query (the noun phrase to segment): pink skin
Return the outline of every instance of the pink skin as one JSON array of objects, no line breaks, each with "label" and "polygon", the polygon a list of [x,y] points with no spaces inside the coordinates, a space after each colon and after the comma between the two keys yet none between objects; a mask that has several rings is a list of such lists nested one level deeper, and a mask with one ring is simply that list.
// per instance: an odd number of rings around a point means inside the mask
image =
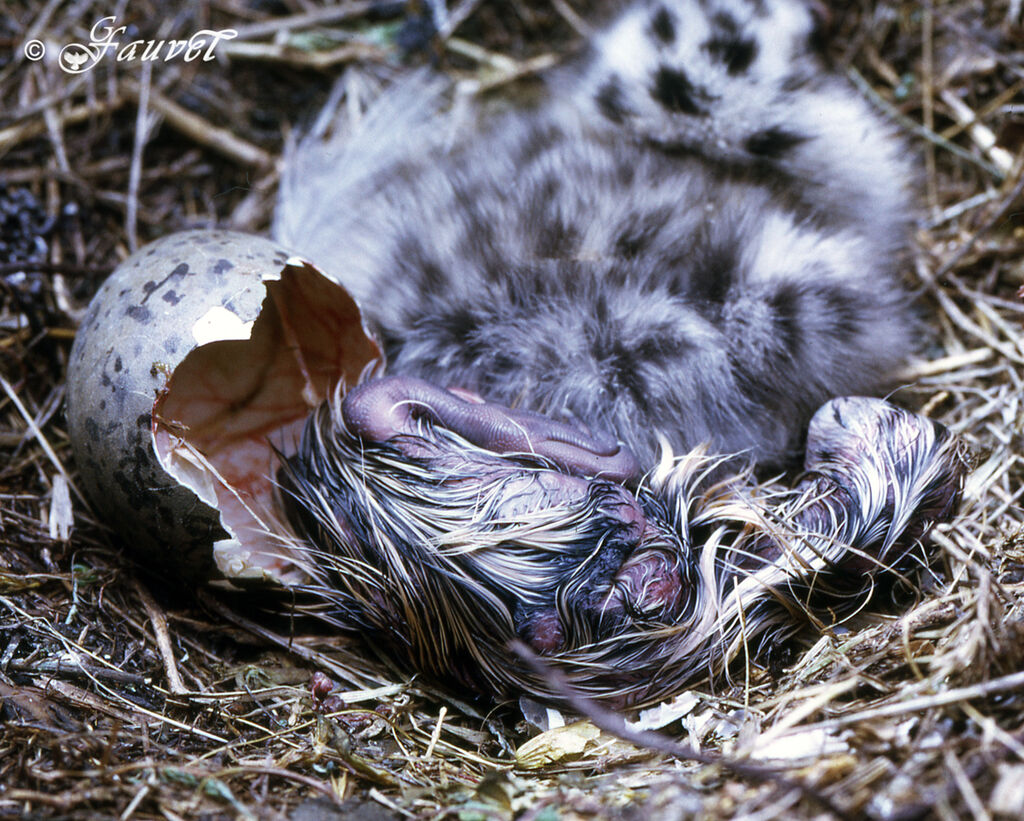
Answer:
[{"label": "pink skin", "polygon": [[[523,517],[534,511],[558,505],[572,504],[581,501],[586,497],[590,484],[588,480],[551,471],[514,471],[501,487],[501,496],[500,509],[504,517],[509,518]],[[442,463],[449,464],[458,459],[458,456],[446,455],[439,458]],[[503,464],[495,469],[505,468]]]},{"label": "pink skin", "polygon": [[534,453],[578,476],[599,477],[615,482],[626,482],[638,478],[640,471],[635,457],[611,437],[587,432],[536,413],[479,401],[466,391],[449,391],[412,377],[388,377],[366,382],[352,389],[344,399],[342,409],[346,423],[354,434],[372,441],[383,442],[401,434],[415,434],[417,418],[427,417],[462,436],[471,443],[499,454],[518,453]]},{"label": "pink skin", "polygon": [[[616,484],[636,478],[640,472],[634,456],[612,439],[548,419],[540,414],[493,405],[462,389],[445,390],[413,377],[390,377],[361,384],[346,395],[342,410],[348,430],[364,439],[379,442],[390,441],[409,456],[429,459],[451,467],[471,461],[493,478],[493,471],[508,472],[500,506],[503,516],[516,517],[544,508],[581,502],[586,498],[596,477]],[[658,536],[635,497],[626,489],[618,486],[599,511],[612,525],[624,525],[623,538],[634,547],[612,578],[593,578],[593,595],[579,605],[594,618],[613,618],[626,612],[643,615],[677,609],[682,599],[681,579],[674,560],[657,548]],[[558,611],[553,607],[527,614],[520,629],[532,646],[540,652],[554,652],[563,645],[564,633]],[[475,453],[472,458],[419,439],[417,420],[425,416],[495,454],[493,459]],[[552,470],[522,470],[520,465],[501,456],[510,453],[536,453],[569,473]]]},{"label": "pink skin", "polygon": [[683,603],[683,588],[676,557],[666,551],[653,547],[643,550],[637,550],[624,562],[615,579],[615,586],[609,596],[609,606],[625,609],[637,615],[663,620],[669,620],[678,615]]},{"label": "pink skin", "polygon": [[533,649],[541,653],[553,653],[561,649],[564,643],[564,630],[556,608],[550,608],[532,614],[527,625],[521,629],[524,634],[524,638]]},{"label": "pink skin", "polygon": [[[657,527],[650,523],[636,499],[627,490],[619,488],[619,500],[608,503],[600,509],[603,516],[627,526],[624,537],[631,546],[628,555],[611,577],[596,577],[591,580],[592,588],[587,599],[576,603],[580,611],[595,620],[614,620],[624,617],[669,621],[680,613],[685,600],[678,559],[664,545]],[[538,652],[549,653],[562,649],[566,640],[558,609],[551,607],[530,613],[520,625],[521,636]]]}]

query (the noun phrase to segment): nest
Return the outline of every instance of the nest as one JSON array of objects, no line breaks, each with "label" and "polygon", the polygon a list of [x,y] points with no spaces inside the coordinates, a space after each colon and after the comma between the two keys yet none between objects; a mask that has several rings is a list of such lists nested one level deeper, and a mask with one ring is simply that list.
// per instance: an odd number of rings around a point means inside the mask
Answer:
[{"label": "nest", "polygon": [[[202,29],[237,29],[238,37],[218,44],[217,62],[103,60],[90,71],[68,74],[51,58],[63,44],[88,41],[92,24],[124,7],[86,1],[74,10],[14,2],[0,25],[0,157],[0,531],[0,815],[71,818],[374,818],[771,817],[1020,817],[1024,812],[1024,517],[1019,504],[1024,488],[1024,300],[1024,170],[1020,0],[951,0],[940,5],[867,1],[833,15],[832,56],[862,92],[901,124],[924,169],[916,283],[933,332],[926,358],[909,370],[893,400],[942,421],[972,445],[975,457],[961,517],[934,534],[942,558],[905,610],[863,615],[715,685],[698,686],[631,725],[582,704],[584,718],[552,730],[552,714],[526,701],[489,708],[395,674],[358,647],[248,595],[176,590],[148,574],[78,496],[61,409],[65,364],[78,319],[99,282],[132,249],[171,230],[217,226],[265,232],[277,180],[274,162],[290,125],[302,122],[326,99],[333,82],[384,81],[428,60],[486,92],[526,80],[579,43],[590,8],[563,0],[461,0],[434,35],[420,6],[356,1],[330,8],[297,3],[221,2],[186,10],[160,0],[134,4],[117,19],[126,41],[177,38]],[[51,59],[33,60],[29,42],[38,41]]]}]

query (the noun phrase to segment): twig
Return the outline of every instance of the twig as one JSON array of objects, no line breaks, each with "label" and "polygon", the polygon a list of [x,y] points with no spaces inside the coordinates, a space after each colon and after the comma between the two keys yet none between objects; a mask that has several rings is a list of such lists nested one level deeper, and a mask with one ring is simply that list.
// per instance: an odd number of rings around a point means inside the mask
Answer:
[{"label": "twig", "polygon": [[[983,120],[1001,110],[1011,113],[1008,109],[1012,108],[1012,100],[1016,99],[1024,88],[1024,80],[1018,80],[1017,82],[1002,91],[990,99],[974,113],[978,120]],[[970,124],[957,122],[939,132],[944,138],[952,139],[963,131]]]},{"label": "twig", "polygon": [[[0,130],[0,157],[22,142],[47,132],[47,124],[41,111],[41,115],[23,123]],[[62,115],[58,115],[59,124],[63,127],[77,124],[115,110],[127,101],[127,95],[119,95],[100,103],[89,103],[75,106]]]},{"label": "twig", "polygon": [[65,812],[88,805],[91,802],[110,801],[115,788],[105,786],[82,789],[73,789],[61,794],[25,789],[11,789],[4,792],[4,798],[27,805],[34,803],[49,807],[59,808]]},{"label": "twig", "polygon": [[320,779],[282,768],[256,764],[244,764],[239,766],[231,767],[218,771],[214,776],[221,779],[234,774],[257,773],[271,775],[286,780],[302,784],[340,804],[341,798],[331,785]]},{"label": "twig", "polygon": [[451,36],[454,32],[472,13],[479,5],[482,0],[462,0],[448,15],[438,32],[438,36],[442,41]]},{"label": "twig", "polygon": [[183,683],[179,674],[167,625],[166,617],[144,585],[136,578],[135,583],[136,591],[146,610],[153,629],[171,693],[177,695],[186,695],[190,691]]},{"label": "twig", "polygon": [[[273,163],[273,159],[269,153],[241,138],[226,129],[214,125],[207,120],[174,102],[155,89],[151,89],[149,102],[152,108],[163,116],[170,125],[197,142],[243,165],[261,167],[270,167]],[[125,80],[125,86],[136,100],[140,99],[141,90],[136,80],[129,78]]]},{"label": "twig", "polygon": [[987,812],[960,761],[952,750],[947,749],[944,753],[944,761],[947,771],[952,774],[954,783],[972,816],[977,821],[992,818]]},{"label": "twig", "polygon": [[119,817],[118,821],[128,821],[141,803],[152,790],[152,785],[144,782],[139,790],[138,789],[132,799]]},{"label": "twig", "polygon": [[36,661],[13,660],[8,663],[7,668],[13,671],[32,674],[46,674],[60,677],[78,676],[138,686],[142,686],[148,683],[144,676],[115,669],[82,663],[78,660],[70,660],[66,658],[49,658]]},{"label": "twig", "polygon": [[699,751],[687,744],[683,744],[656,732],[631,728],[622,716],[607,709],[575,691],[564,677],[556,668],[544,664],[540,657],[524,643],[517,641],[512,643],[511,648],[538,675],[575,711],[589,720],[599,729],[633,745],[677,758],[711,766],[718,766],[738,776],[772,783],[780,788],[797,791],[843,821],[852,821],[852,816],[837,806],[826,796],[811,786],[783,775],[781,769],[750,764]]},{"label": "twig", "polygon": [[926,229],[933,229],[997,198],[1000,192],[996,189],[992,189],[980,193],[949,206],[936,214],[932,217],[922,221],[921,226]]},{"label": "twig", "polygon": [[116,707],[111,702],[83,689],[67,683],[51,679],[47,681],[34,679],[33,684],[47,693],[56,693],[77,706],[92,709],[134,725],[143,726],[147,719],[220,744],[229,744],[228,739],[209,732],[202,729],[140,707],[122,698],[122,703],[127,707]]},{"label": "twig", "polygon": [[381,48],[370,43],[347,43],[328,50],[308,51],[298,49],[285,44],[271,43],[256,43],[228,41],[218,45],[218,53],[230,58],[278,63],[295,67],[322,70],[327,69],[339,64],[360,60],[383,59],[387,54]]},{"label": "twig", "polygon": [[27,424],[33,436],[39,443],[47,457],[53,465],[63,477],[85,508],[91,512],[89,503],[73,481],[44,435],[12,387],[2,375],[0,375],[0,385]]},{"label": "twig", "polygon": [[966,129],[971,138],[975,143],[1005,175],[1009,174],[1013,168],[1014,158],[1012,154],[998,145],[996,135],[978,119],[978,115],[968,106],[948,89],[940,91],[940,96],[943,101],[950,109],[957,122]]},{"label": "twig", "polygon": [[[934,70],[933,47],[934,10],[931,0],[926,0],[923,11],[921,35],[922,41],[922,95],[922,111],[923,127],[928,131],[934,133]],[[936,213],[938,206],[935,148],[934,144],[930,141],[925,144],[925,157],[928,205],[931,212]]]},{"label": "twig", "polygon": [[437,721],[431,735],[428,746],[425,752],[424,757],[428,759],[433,756],[433,752],[439,739],[445,717],[447,713],[447,707],[442,706],[439,712]]},{"label": "twig", "polygon": [[889,116],[910,132],[938,146],[964,160],[978,166],[997,179],[1002,180],[1006,176],[999,168],[944,138],[935,132],[926,128],[900,112],[879,94],[855,68],[849,67],[846,73],[857,88]]},{"label": "twig", "polygon": [[144,60],[140,79],[137,112],[129,175],[129,182],[126,205],[125,228],[130,250],[133,252],[138,249],[137,225],[138,203],[138,195],[142,172],[142,153],[148,137],[149,125],[149,103],[152,69],[152,63]]},{"label": "twig", "polygon": [[498,72],[511,73],[515,71],[517,66],[516,61],[506,55],[490,51],[479,45],[456,37],[449,37],[445,43],[445,48],[450,51],[461,56],[467,57]]},{"label": "twig", "polygon": [[1001,693],[1016,691],[1024,686],[1024,672],[1016,672],[990,681],[937,693],[933,695],[921,696],[867,710],[860,711],[813,724],[805,725],[804,729],[821,729],[832,730],[866,722],[880,718],[887,718],[922,712],[928,709],[953,705]]},{"label": "twig", "polygon": [[952,270],[969,252],[980,237],[993,228],[1016,202],[1024,192],[1024,172],[1018,174],[1017,180],[1010,193],[985,221],[957,251],[957,252],[936,271],[934,278],[939,280]]},{"label": "twig", "polygon": [[51,105],[45,107],[42,112],[45,125],[50,138],[54,156],[59,170],[66,175],[70,175],[71,167],[64,140],[62,124],[55,107]]},{"label": "twig", "polygon": [[259,39],[271,35],[278,35],[300,29],[337,22],[363,16],[370,11],[385,13],[393,7],[395,15],[400,14],[404,4],[397,2],[391,4],[364,0],[360,2],[352,2],[344,5],[327,7],[312,11],[241,26],[237,30],[235,41]]},{"label": "twig", "polygon": [[964,367],[981,363],[992,357],[994,351],[990,348],[977,348],[972,350],[950,355],[936,359],[920,362],[906,368],[894,376],[894,381],[905,382],[957,370]]},{"label": "twig", "polygon": [[230,622],[246,631],[286,650],[299,658],[322,667],[345,680],[356,687],[366,689],[366,681],[361,681],[348,669],[324,654],[311,649],[300,643],[294,641],[289,637],[282,636],[267,628],[243,617],[226,606],[205,590],[199,589],[198,598],[204,606]]},{"label": "twig", "polygon": [[552,5],[558,13],[581,37],[590,38],[594,33],[594,29],[576,13],[576,11],[564,0],[552,0]]}]

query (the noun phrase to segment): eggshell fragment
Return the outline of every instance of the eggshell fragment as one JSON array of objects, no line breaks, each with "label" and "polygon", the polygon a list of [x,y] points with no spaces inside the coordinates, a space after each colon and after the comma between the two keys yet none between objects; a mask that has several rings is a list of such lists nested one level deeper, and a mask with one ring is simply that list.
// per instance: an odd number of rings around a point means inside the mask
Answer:
[{"label": "eggshell fragment", "polygon": [[341,382],[354,383],[364,368],[380,354],[376,343],[364,332],[358,308],[346,291],[309,264],[264,238],[226,231],[194,231],[171,235],[144,248],[121,264],[97,293],[80,328],[69,362],[67,410],[69,432],[82,485],[100,515],[141,558],[191,580],[219,573],[230,578],[260,578],[285,583],[302,581],[301,557],[290,552],[274,513],[274,476],[279,452],[292,451],[305,417]]}]

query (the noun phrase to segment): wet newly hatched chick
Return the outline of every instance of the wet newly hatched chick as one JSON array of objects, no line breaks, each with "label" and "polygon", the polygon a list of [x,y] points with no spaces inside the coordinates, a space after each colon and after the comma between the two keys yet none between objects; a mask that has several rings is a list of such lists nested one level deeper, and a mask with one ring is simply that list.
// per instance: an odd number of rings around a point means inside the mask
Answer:
[{"label": "wet newly hatched chick", "polygon": [[315,260],[349,287],[385,346],[389,372],[467,388],[496,403],[526,408],[614,435],[649,469],[663,439],[678,454],[707,441],[715,452],[744,452],[765,465],[792,461],[811,413],[831,396],[875,391],[912,350],[916,326],[899,274],[907,252],[910,174],[903,147],[888,127],[845,82],[827,71],[814,45],[816,26],[810,5],[799,0],[666,0],[634,3],[611,17],[579,60],[551,75],[544,100],[521,110],[467,119],[446,107],[444,82],[419,75],[386,93],[356,129],[326,142],[310,138],[288,157],[276,227],[279,240]]},{"label": "wet newly hatched chick", "polygon": [[575,690],[618,706],[650,704],[667,698],[697,678],[724,673],[737,658],[755,658],[815,617],[830,622],[861,608],[876,588],[928,561],[918,542],[931,526],[953,515],[965,469],[960,443],[939,425],[875,398],[832,399],[815,414],[810,425],[804,476],[795,489],[756,489],[742,478],[708,486],[705,478],[716,462],[697,451],[676,463],[669,460],[633,492],[617,482],[635,477],[636,465],[610,442],[537,414],[474,401],[412,377],[390,377],[366,381],[311,416],[297,454],[286,461],[279,475],[285,506],[297,531],[304,534],[316,614],[344,630],[357,632],[403,671],[457,683],[493,697],[526,692],[551,701],[565,698],[565,690],[538,674],[509,648],[513,640],[523,641],[566,678]]}]

